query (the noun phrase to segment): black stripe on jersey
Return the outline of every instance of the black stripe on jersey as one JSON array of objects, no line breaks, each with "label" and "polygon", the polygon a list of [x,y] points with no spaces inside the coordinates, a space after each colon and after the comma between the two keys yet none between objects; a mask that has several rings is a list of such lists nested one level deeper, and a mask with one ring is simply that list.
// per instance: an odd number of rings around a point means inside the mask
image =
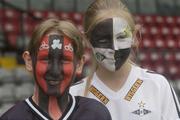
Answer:
[{"label": "black stripe on jersey", "polygon": [[173,97],[176,107],[176,108],[178,114],[179,119],[180,117],[180,112],[177,99],[176,98],[173,88],[171,86],[170,84],[171,90]]}]

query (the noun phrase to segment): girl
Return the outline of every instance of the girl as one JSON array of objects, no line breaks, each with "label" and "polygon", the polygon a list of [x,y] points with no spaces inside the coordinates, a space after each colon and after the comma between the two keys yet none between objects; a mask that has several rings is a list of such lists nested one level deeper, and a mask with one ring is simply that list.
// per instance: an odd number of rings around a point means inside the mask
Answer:
[{"label": "girl", "polygon": [[125,5],[119,0],[95,0],[88,8],[85,14],[84,22],[84,26],[85,34],[92,48],[95,59],[95,64],[91,74],[86,78],[80,84],[72,86],[70,92],[74,95],[79,95],[84,96],[95,99],[103,103],[109,110],[111,114],[113,120],[176,120],[180,117],[179,108],[179,104],[176,96],[173,89],[169,84],[165,77],[161,75],[156,73],[139,67],[132,62],[132,56],[135,50],[138,46],[138,42],[136,38],[136,34],[140,28],[135,24],[132,16]]}]

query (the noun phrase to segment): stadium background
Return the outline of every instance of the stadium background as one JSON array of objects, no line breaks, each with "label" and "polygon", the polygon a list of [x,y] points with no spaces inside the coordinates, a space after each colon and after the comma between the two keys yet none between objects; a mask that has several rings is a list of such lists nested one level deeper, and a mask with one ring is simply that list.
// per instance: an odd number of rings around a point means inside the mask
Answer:
[{"label": "stadium background", "polygon": [[[66,19],[70,20],[75,23],[80,30],[82,30],[82,21],[84,12],[87,7],[93,0],[0,0],[0,115],[17,102],[31,95],[33,91],[33,80],[32,75],[25,70],[23,61],[21,55],[27,45],[30,38],[35,25],[39,23],[42,19],[57,17],[61,19]],[[180,29],[180,0],[124,0],[124,2],[129,8],[132,13],[133,13],[135,21],[143,26],[141,33],[140,45],[136,61],[141,66],[152,70],[162,74],[166,76],[177,92],[179,99],[180,97]],[[88,73],[88,69],[87,69],[90,64],[89,60],[90,56],[86,54],[87,59],[86,64],[83,75],[81,77],[86,75]],[[88,54],[88,48],[87,51]]]}]

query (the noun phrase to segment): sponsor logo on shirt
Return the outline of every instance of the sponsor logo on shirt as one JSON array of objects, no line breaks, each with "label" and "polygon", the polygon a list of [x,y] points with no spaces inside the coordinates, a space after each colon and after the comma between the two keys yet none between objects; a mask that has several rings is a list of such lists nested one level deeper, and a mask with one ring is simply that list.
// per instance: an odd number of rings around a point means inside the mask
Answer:
[{"label": "sponsor logo on shirt", "polygon": [[132,99],[134,95],[137,91],[143,82],[142,80],[138,79],[136,81],[132,86],[124,98],[125,100],[130,101],[132,100],[130,99]]},{"label": "sponsor logo on shirt", "polygon": [[89,91],[99,99],[102,103],[106,105],[109,101],[109,99],[96,88],[92,85],[91,85],[89,89]]},{"label": "sponsor logo on shirt", "polygon": [[138,103],[139,107],[139,109],[132,112],[134,114],[141,116],[143,116],[147,114],[151,113],[151,111],[144,108],[145,107],[145,103],[141,101],[142,102]]}]

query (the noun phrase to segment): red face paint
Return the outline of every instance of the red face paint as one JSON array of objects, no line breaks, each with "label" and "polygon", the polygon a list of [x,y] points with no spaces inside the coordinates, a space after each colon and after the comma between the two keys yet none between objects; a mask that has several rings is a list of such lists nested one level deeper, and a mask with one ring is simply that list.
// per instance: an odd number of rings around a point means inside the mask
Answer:
[{"label": "red face paint", "polygon": [[70,85],[74,77],[75,67],[74,69],[75,63],[74,54],[73,50],[73,46],[71,41],[68,37],[64,36],[54,35],[49,35],[51,36],[46,36],[42,39],[37,56],[37,61],[35,70],[36,80],[39,86],[46,94],[51,95],[62,95],[65,91]]}]

